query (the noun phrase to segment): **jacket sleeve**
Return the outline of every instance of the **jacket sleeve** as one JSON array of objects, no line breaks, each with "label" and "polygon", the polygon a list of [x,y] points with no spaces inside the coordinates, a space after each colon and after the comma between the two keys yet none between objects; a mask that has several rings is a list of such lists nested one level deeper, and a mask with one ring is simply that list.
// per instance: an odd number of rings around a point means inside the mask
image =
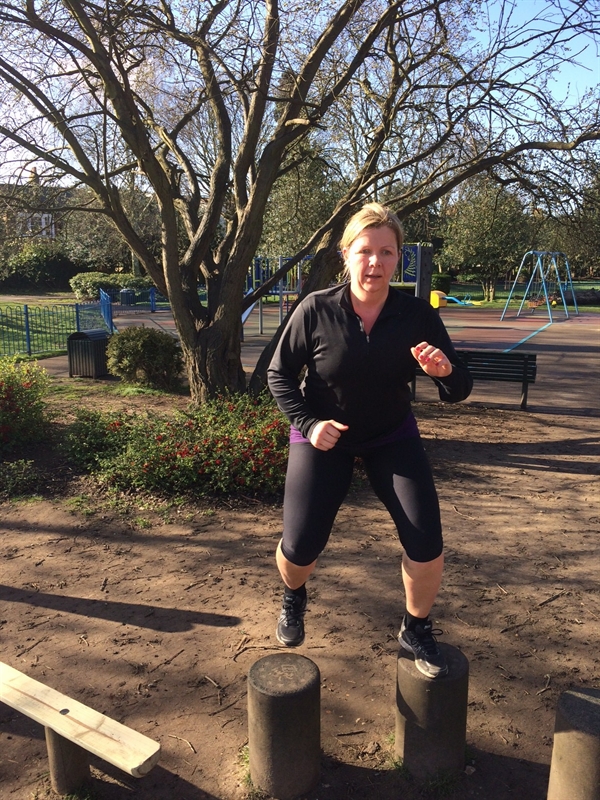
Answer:
[{"label": "jacket sleeve", "polygon": [[452,365],[452,372],[444,378],[430,378],[436,383],[441,401],[453,403],[462,401],[470,395],[473,385],[473,381],[469,371],[456,352],[445,327],[438,313],[427,303],[428,309],[428,326],[430,330],[430,335],[425,337],[428,342],[441,350],[447,357]]},{"label": "jacket sleeve", "polygon": [[301,387],[300,374],[310,359],[312,350],[311,339],[311,307],[302,303],[293,313],[282,335],[268,369],[267,374],[268,386],[280,409],[287,417],[292,425],[301,432],[304,437],[309,438],[311,430],[320,420],[312,414],[305,400]]}]

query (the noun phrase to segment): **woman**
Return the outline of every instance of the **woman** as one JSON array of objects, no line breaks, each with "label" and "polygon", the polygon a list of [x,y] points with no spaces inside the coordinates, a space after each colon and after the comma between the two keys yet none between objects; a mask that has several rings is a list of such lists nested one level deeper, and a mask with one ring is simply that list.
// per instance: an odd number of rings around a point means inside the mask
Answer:
[{"label": "woman", "polygon": [[284,500],[284,531],[275,557],[284,585],[283,605],[276,632],[279,643],[295,647],[304,641],[304,616],[307,598],[305,585],[327,543],[337,512],[349,488],[355,457],[360,456],[373,489],[385,505],[395,523],[403,549],[402,572],[407,606],[399,633],[400,645],[414,654],[417,668],[432,679],[446,674],[449,668],[433,634],[429,614],[440,586],[443,566],[443,548],[439,507],[432,476],[410,405],[410,387],[417,363],[439,386],[440,399],[455,403],[468,397],[473,384],[467,369],[459,361],[438,313],[424,300],[400,292],[389,285],[399,260],[403,239],[402,224],[390,210],[370,202],[351,218],[340,241],[348,282],[307,296],[293,313],[281,339],[268,371],[269,388],[291,423],[290,448]]}]

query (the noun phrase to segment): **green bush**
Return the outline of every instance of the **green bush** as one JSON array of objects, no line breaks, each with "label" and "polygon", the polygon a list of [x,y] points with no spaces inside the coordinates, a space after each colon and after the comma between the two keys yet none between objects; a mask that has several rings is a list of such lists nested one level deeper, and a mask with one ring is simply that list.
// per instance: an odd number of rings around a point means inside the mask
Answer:
[{"label": "green bush", "polygon": [[183,368],[183,360],[178,341],[168,334],[152,328],[138,327],[129,327],[110,338],[107,349],[107,365],[110,373],[129,383],[160,389],[171,389],[176,387]]},{"label": "green bush", "polygon": [[106,291],[113,290],[119,290],[124,288],[143,289],[149,288],[154,285],[150,278],[145,276],[137,277],[127,273],[116,273],[110,274],[99,272],[86,272],[75,275],[70,281],[70,285],[77,299],[83,301],[89,301],[98,300],[100,288]]},{"label": "green bush", "polygon": [[8,498],[21,495],[29,494],[36,491],[39,487],[39,476],[33,461],[20,459],[10,462],[5,461],[0,463],[0,498]]},{"label": "green bush", "polygon": [[5,289],[15,290],[32,288],[68,290],[70,280],[77,273],[77,267],[56,243],[35,241],[26,244],[19,252],[9,256],[0,268],[0,286]]},{"label": "green bush", "polygon": [[34,362],[17,362],[15,358],[1,357],[0,362],[0,454],[7,451],[19,444],[38,440],[44,435],[46,427],[45,407],[43,399],[48,383],[47,374]]},{"label": "green bush", "polygon": [[271,495],[281,492],[285,478],[288,444],[288,423],[268,395],[257,399],[245,395],[233,398],[221,398],[205,403],[198,409],[188,413],[179,412],[169,417],[152,414],[138,415],[81,411],[68,436],[69,453],[76,463],[101,477],[103,481],[120,488],[137,488],[161,494],[193,493],[199,496],[210,496],[222,494]]},{"label": "green bush", "polygon": [[154,284],[152,280],[149,276],[135,276],[125,273],[117,275],[120,279],[120,288],[130,288],[138,290],[151,288]]},{"label": "green bush", "polygon": [[127,423],[130,419],[125,415],[115,412],[101,412],[80,408],[75,410],[76,422],[71,425],[67,438],[66,449],[72,461],[79,467],[93,473],[101,472],[104,461],[109,462],[111,458],[116,458],[127,445],[127,438],[125,434],[128,429]]},{"label": "green bush", "polygon": [[435,271],[432,275],[431,286],[431,290],[438,290],[443,292],[446,294],[450,294],[452,280],[451,276],[445,273],[435,273]]},{"label": "green bush", "polygon": [[98,272],[89,272],[85,273],[79,273],[70,280],[70,285],[77,299],[83,301],[98,300],[100,287],[105,290],[110,289],[116,289],[120,288],[120,283],[117,275]]}]

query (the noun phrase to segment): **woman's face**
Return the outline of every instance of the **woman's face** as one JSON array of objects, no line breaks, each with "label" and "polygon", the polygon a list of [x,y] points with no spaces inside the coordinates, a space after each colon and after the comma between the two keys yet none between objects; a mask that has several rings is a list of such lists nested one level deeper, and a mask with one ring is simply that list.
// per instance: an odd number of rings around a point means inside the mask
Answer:
[{"label": "woman's face", "polygon": [[370,302],[387,298],[389,283],[396,269],[399,258],[399,251],[396,236],[393,230],[386,226],[375,228],[366,228],[361,233],[347,248],[343,248],[342,252],[350,278],[350,287],[352,292],[359,300]]}]

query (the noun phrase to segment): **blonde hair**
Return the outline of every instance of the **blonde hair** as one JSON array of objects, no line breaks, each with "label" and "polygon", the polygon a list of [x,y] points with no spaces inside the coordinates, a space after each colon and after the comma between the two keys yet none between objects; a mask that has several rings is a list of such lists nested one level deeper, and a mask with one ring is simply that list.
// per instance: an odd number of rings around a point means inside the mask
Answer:
[{"label": "blonde hair", "polygon": [[397,216],[388,208],[376,202],[372,202],[365,205],[350,218],[345,228],[340,241],[340,245],[341,249],[348,248],[361,234],[366,228],[372,228],[389,227],[394,233],[396,237],[398,245],[398,251],[400,252],[404,239],[404,233],[402,225]]}]

